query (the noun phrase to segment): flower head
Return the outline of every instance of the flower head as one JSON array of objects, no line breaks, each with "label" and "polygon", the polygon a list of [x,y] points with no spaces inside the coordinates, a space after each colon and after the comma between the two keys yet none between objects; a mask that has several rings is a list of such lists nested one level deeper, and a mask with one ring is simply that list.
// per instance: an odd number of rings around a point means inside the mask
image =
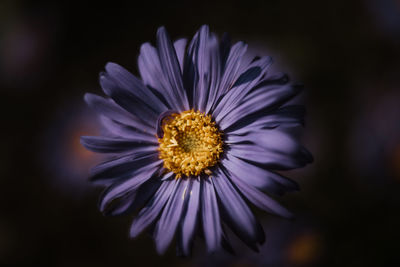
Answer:
[{"label": "flower head", "polygon": [[176,178],[180,178],[183,174],[187,177],[194,177],[198,176],[203,172],[211,176],[211,172],[208,168],[214,166],[218,161],[223,150],[221,134],[215,125],[210,115],[205,115],[197,111],[189,110],[178,114],[174,114],[164,119],[162,127],[162,138],[158,138],[160,155],[159,156],[164,162],[164,168],[175,173]]},{"label": "flower head", "polygon": [[291,132],[303,123],[304,110],[302,106],[285,104],[300,91],[301,87],[289,84],[285,74],[270,74],[268,69],[272,62],[270,57],[255,58],[249,62],[244,56],[247,46],[241,42],[232,45],[225,35],[221,41],[203,25],[188,45],[184,38],[172,43],[164,27],[158,30],[156,48],[148,43],[142,45],[138,61],[141,80],[117,64],[108,63],[99,79],[107,98],[91,94],[85,94],[85,101],[101,114],[101,119],[106,131],[104,136],[81,137],[82,144],[88,149],[97,152],[110,154],[110,159],[92,169],[91,180],[106,186],[99,205],[102,212],[107,215],[136,214],[129,233],[133,238],[146,229],[152,231],[158,251],[163,254],[175,236],[180,253],[188,255],[196,234],[202,235],[209,251],[215,251],[222,247],[231,250],[225,230],[226,225],[247,245],[256,250],[258,245],[264,242],[264,232],[245,200],[266,211],[285,217],[291,217],[291,213],[269,196],[299,189],[298,184],[274,171],[301,167],[312,161],[312,157]]}]

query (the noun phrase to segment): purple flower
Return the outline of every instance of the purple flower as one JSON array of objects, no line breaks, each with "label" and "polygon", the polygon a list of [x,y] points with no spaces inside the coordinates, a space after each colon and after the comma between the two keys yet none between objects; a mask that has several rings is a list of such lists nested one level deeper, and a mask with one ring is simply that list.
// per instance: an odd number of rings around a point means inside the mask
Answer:
[{"label": "purple flower", "polygon": [[222,248],[232,251],[224,227],[229,227],[243,242],[256,251],[265,238],[263,230],[248,206],[247,201],[268,212],[289,218],[292,214],[269,195],[280,195],[287,191],[298,190],[298,184],[274,171],[298,168],[312,161],[310,153],[299,144],[293,130],[303,124],[304,106],[285,104],[300,92],[301,87],[288,84],[288,77],[283,74],[270,74],[268,69],[272,62],[271,58],[263,57],[246,60],[244,56],[247,46],[242,41],[232,45],[225,35],[220,42],[207,26],[202,26],[188,45],[186,39],[180,39],[172,43],[164,27],[158,30],[156,48],[148,43],[142,45],[138,61],[141,80],[115,63],[108,63],[100,77],[100,83],[108,99],[90,93],[85,95],[86,102],[99,113],[106,132],[103,136],[82,137],[81,142],[87,149],[101,153],[110,153],[111,159],[93,168],[90,179],[107,187],[101,197],[99,208],[106,215],[136,214],[129,233],[133,238],[146,229],[153,233],[158,253],[164,253],[175,236],[179,253],[189,255],[196,234],[203,236],[209,252]]}]

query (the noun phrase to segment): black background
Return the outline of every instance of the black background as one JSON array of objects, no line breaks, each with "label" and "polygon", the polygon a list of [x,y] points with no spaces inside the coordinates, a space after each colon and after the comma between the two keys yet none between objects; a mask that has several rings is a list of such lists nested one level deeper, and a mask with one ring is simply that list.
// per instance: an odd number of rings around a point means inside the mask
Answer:
[{"label": "black background", "polygon": [[[189,1],[181,3],[168,1],[158,2],[150,1],[118,3],[113,1],[103,3],[6,1],[0,3],[0,56],[1,122],[0,189],[0,263],[48,263],[65,266],[76,265],[155,265],[202,266],[206,261],[208,265],[249,266],[268,265],[273,266],[392,266],[398,262],[400,179],[400,8],[400,2],[395,0],[341,1]],[[267,231],[267,248],[259,255],[240,249],[239,256],[216,255],[206,258],[201,242],[192,259],[177,258],[173,247],[163,256],[156,255],[152,239],[144,234],[133,241],[128,236],[131,217],[108,218],[101,215],[96,206],[100,189],[91,189],[85,180],[89,167],[99,160],[79,146],[80,134],[96,134],[96,124],[81,98],[86,91],[101,94],[97,75],[108,61],[114,61],[137,74],[136,60],[141,43],[154,40],[157,27],[165,25],[172,38],[191,37],[202,24],[208,24],[215,33],[229,32],[234,40],[242,40],[274,58],[282,71],[287,71],[294,80],[303,82],[307,88],[302,98],[308,106],[304,142],[314,154],[315,162],[302,170],[290,173],[302,186],[301,192],[289,194],[280,200],[298,216],[297,220],[289,222],[257,212]]]}]

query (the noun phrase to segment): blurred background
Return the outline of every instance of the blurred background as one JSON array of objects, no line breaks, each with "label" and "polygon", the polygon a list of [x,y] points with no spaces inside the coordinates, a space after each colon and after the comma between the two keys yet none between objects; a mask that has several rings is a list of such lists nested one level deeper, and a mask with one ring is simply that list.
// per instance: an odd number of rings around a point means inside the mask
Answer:
[{"label": "blurred background", "polygon": [[[0,189],[0,263],[51,264],[57,266],[132,266],[143,264],[154,266],[393,266],[399,265],[400,143],[400,0],[274,1],[195,1],[177,2],[131,1],[121,4],[115,1],[93,4],[70,1],[35,1],[1,0],[0,5],[0,64],[1,120]],[[191,259],[176,258],[174,246],[163,256],[157,256],[152,239],[144,234],[133,241],[127,236],[132,217],[104,217],[97,209],[97,198],[102,189],[91,187],[86,178],[90,167],[101,160],[101,156],[86,151],[79,145],[79,135],[97,135],[99,128],[94,115],[85,105],[82,98],[85,92],[101,93],[97,75],[108,61],[116,62],[137,74],[136,62],[141,42],[154,41],[157,28],[165,24],[172,38],[191,37],[202,24],[209,24],[211,30],[220,34],[228,31],[233,39],[246,41],[255,53],[271,55],[281,71],[288,72],[293,80],[305,84],[306,90],[302,97],[307,106],[307,115],[304,142],[314,155],[316,161],[302,170],[292,171],[288,175],[300,183],[302,190],[278,199],[296,214],[297,220],[289,221],[257,212],[266,232],[267,240],[258,255],[234,241],[234,246],[239,252],[237,256],[221,253],[207,256],[200,241]]]}]

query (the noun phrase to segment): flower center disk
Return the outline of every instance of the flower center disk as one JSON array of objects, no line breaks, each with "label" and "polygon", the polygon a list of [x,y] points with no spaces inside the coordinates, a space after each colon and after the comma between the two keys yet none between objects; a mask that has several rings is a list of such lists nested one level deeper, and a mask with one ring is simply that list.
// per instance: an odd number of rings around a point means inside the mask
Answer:
[{"label": "flower center disk", "polygon": [[210,175],[211,171],[208,169],[217,163],[223,150],[222,134],[218,129],[210,116],[200,112],[192,110],[188,110],[181,113],[175,113],[163,119],[162,123],[163,137],[158,139],[159,143],[159,158],[163,160],[164,164],[164,168],[175,173],[178,179],[183,175],[188,176],[197,176],[203,173]]}]

